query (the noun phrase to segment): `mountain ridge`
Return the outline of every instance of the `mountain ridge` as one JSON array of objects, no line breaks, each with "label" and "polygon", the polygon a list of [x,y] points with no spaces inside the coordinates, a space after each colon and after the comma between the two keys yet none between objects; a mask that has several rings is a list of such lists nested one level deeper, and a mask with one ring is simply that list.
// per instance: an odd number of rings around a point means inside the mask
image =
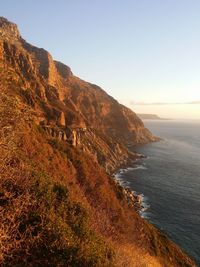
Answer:
[{"label": "mountain ridge", "polygon": [[193,261],[162,233],[139,216],[137,199],[130,201],[133,196],[116,182],[110,174],[122,165],[132,161],[138,156],[134,153],[129,151],[129,147],[141,143],[158,140],[144,127],[142,122],[132,111],[121,105],[97,86],[86,82],[73,75],[69,67],[55,61],[46,50],[29,45],[20,35],[15,24],[11,23],[4,18],[0,18],[0,52],[0,151],[0,177],[0,239],[1,243],[0,260],[1,266],[72,266],[90,267],[152,266],[156,267],[165,266],[195,266]]},{"label": "mountain ridge", "polygon": [[[6,60],[11,68],[17,69],[21,79],[22,87],[18,93],[30,105],[37,111],[36,120],[38,124],[54,127],[61,127],[63,132],[63,126],[67,125],[75,134],[76,128],[80,128],[75,135],[80,137],[79,130],[89,128],[95,134],[100,133],[97,137],[103,145],[104,140],[99,135],[109,136],[110,141],[105,144],[105,154],[103,149],[90,149],[89,141],[85,142],[85,150],[90,151],[99,150],[99,156],[94,155],[94,159],[104,159],[102,163],[109,173],[120,167],[115,158],[121,159],[125,163],[124,154],[127,161],[130,153],[126,152],[127,145],[132,146],[136,144],[157,140],[144,126],[144,125],[134,112],[119,103],[102,89],[96,85],[84,81],[73,75],[71,69],[62,63],[54,60],[46,50],[28,44],[20,35],[16,25],[7,21],[6,19],[1,19],[3,27],[3,35],[0,35],[4,40],[1,44],[1,52],[2,60]],[[117,142],[117,147],[122,147],[123,153],[117,153],[121,150],[116,150],[116,154],[113,158],[112,153],[114,145],[108,145]],[[106,165],[106,158],[111,159],[112,163]],[[73,142],[80,145],[81,141],[77,142]],[[14,38],[11,36],[14,32]],[[106,154],[110,155],[108,158]]]}]

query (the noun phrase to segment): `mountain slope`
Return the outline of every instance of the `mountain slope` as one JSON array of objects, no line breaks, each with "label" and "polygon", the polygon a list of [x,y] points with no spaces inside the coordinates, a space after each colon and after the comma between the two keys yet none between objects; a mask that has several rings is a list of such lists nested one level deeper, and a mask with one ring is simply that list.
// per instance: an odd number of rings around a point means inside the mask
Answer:
[{"label": "mountain slope", "polygon": [[44,50],[31,46],[22,39],[15,24],[8,22],[5,18],[0,18],[0,152],[0,245],[0,266],[183,266],[194,266],[193,261],[165,236],[139,216],[133,202],[130,202],[126,192],[107,174],[136,157],[135,153],[129,153],[128,145],[156,140],[133,112],[121,105],[97,86],[85,82],[74,76],[69,68],[61,63],[53,61],[52,57]]},{"label": "mountain slope", "polygon": [[[62,130],[64,135],[71,130],[71,135],[78,139],[74,142],[80,146],[83,132],[88,133],[88,142],[85,143],[85,150],[90,151],[99,151],[98,155],[94,154],[94,158],[98,160],[110,172],[117,168],[120,158],[123,163],[129,156],[125,148],[128,145],[132,145],[140,143],[145,143],[156,139],[144,126],[141,120],[137,117],[135,113],[123,106],[97,86],[84,81],[74,76],[71,71],[70,68],[59,62],[53,60],[50,54],[45,50],[34,47],[21,38],[18,30],[15,24],[10,23],[6,19],[2,18],[0,23],[1,27],[0,37],[1,41],[0,43],[1,59],[4,65],[3,68],[7,67],[11,72],[15,72],[19,75],[16,79],[20,80],[20,85],[15,92],[23,98],[35,111],[37,123],[52,128],[57,127],[57,131]],[[96,136],[103,146],[103,150],[96,147],[90,149],[89,142],[91,135]],[[104,158],[111,159],[111,162],[105,162]]]}]

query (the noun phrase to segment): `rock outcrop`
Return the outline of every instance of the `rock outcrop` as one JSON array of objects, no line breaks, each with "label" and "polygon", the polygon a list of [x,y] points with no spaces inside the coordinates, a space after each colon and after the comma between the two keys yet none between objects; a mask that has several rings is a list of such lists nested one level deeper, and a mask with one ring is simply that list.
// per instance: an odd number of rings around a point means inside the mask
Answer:
[{"label": "rock outcrop", "polygon": [[[6,68],[16,73],[16,79],[20,80],[21,84],[20,88],[15,89],[16,93],[22,97],[26,103],[33,107],[36,114],[35,119],[38,125],[44,122],[48,127],[70,127],[74,139],[73,144],[81,147],[86,151],[91,154],[93,153],[94,159],[98,161],[103,167],[110,165],[106,169],[112,171],[120,165],[119,162],[124,162],[124,156],[127,160],[130,155],[127,149],[128,146],[133,146],[140,143],[146,143],[157,139],[145,128],[143,123],[134,112],[119,103],[99,87],[84,81],[74,76],[69,67],[60,62],[54,60],[46,50],[32,46],[22,39],[16,25],[1,17],[0,22],[0,55],[2,68]],[[80,134],[76,129],[91,129],[87,134]],[[116,147],[123,147],[123,153],[119,153]],[[107,164],[107,160],[113,163]]]},{"label": "rock outcrop", "polygon": [[0,153],[0,226],[1,231],[0,238],[1,247],[0,260],[0,266],[102,266],[117,267],[152,266],[156,267],[195,266],[194,262],[161,232],[139,216],[137,212],[139,199],[134,196],[131,192],[122,188],[108,173],[134,159],[137,155],[130,152],[128,148],[137,144],[157,140],[144,126],[141,120],[129,109],[120,104],[99,87],[81,80],[73,75],[70,68],[59,62],[55,62],[46,50],[34,47],[21,38],[17,26],[0,17]]},{"label": "rock outcrop", "polygon": [[20,35],[19,31],[16,24],[12,23],[5,18],[4,17],[0,17],[0,37],[5,38],[3,39],[11,41],[18,40],[21,38]]}]

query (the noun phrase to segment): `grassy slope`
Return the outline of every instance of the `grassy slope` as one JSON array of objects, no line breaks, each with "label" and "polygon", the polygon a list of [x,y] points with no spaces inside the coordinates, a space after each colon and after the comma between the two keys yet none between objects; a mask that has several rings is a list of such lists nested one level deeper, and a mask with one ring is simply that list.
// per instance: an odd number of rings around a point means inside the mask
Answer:
[{"label": "grassy slope", "polygon": [[16,97],[14,92],[21,87],[20,76],[11,70],[1,66],[0,111],[0,198],[0,258],[1,266],[192,266],[192,262],[173,244],[161,234],[152,226],[147,223],[129,208],[119,188],[97,163],[93,162],[88,155],[62,142],[47,137],[43,130],[34,124],[34,111],[22,103],[20,99]]},{"label": "grassy slope", "polygon": [[[180,257],[180,252],[151,226],[144,222],[135,212],[130,210],[120,194],[117,194],[118,189],[112,181],[97,164],[91,162],[90,158],[85,156],[79,151],[54,139],[48,139],[43,131],[32,124],[29,111],[17,100],[4,96],[3,100],[4,106],[1,110],[2,117],[1,148],[1,166],[0,197],[1,215],[0,220],[1,260],[2,266],[113,266],[117,265],[121,266],[129,264],[133,266],[152,266],[159,266],[159,259],[163,266],[170,266],[168,255],[171,254],[172,266],[177,266],[177,258],[184,266],[185,256]],[[172,257],[175,252],[177,256]]]}]

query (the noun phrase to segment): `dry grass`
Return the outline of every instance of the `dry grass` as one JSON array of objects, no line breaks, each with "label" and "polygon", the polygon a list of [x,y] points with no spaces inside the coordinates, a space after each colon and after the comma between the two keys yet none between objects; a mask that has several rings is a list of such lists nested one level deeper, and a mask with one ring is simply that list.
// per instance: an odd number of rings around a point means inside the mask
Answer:
[{"label": "dry grass", "polygon": [[0,171],[1,169],[0,176],[0,263],[2,265],[6,257],[12,257],[12,254],[23,244],[24,236],[28,234],[26,233],[21,234],[19,230],[20,220],[28,211],[33,203],[33,200],[29,192],[30,185],[29,176],[29,172],[26,166],[22,160],[20,160],[18,153],[18,147],[21,141],[19,132],[23,122],[26,115],[25,113],[23,114],[19,107],[19,100],[9,96],[5,93],[4,88],[0,88]]},{"label": "dry grass", "polygon": [[116,267],[163,267],[155,257],[151,256],[144,250],[140,249],[134,245],[132,244],[121,244],[120,246],[118,243],[115,252],[116,250]]},{"label": "dry grass", "polygon": [[[87,207],[81,200],[81,195],[77,199],[79,202],[73,200],[70,195],[69,190],[64,179],[66,172],[61,156],[56,156],[56,151],[52,153],[55,170],[52,167],[49,157],[46,160],[41,158],[42,164],[39,160],[39,151],[42,145],[34,139],[34,128],[31,136],[28,135],[27,122],[30,113],[26,114],[21,103],[14,97],[6,95],[2,88],[0,95],[0,183],[0,265],[5,266],[111,266],[112,262],[113,254],[112,250],[102,237],[90,229],[90,224]],[[68,172],[69,178],[75,174]],[[42,155],[47,152],[41,150]],[[48,145],[48,149],[50,152],[50,146]],[[48,171],[52,174],[52,178]]]},{"label": "dry grass", "polygon": [[[185,257],[164,238],[162,239],[153,227],[147,226],[138,215],[131,210],[122,198],[117,198],[117,189],[99,165],[93,162],[80,151],[55,140],[50,142],[46,138],[31,121],[31,112],[15,97],[8,94],[0,87],[0,216],[0,266],[59,266],[86,267],[90,266],[101,267],[111,266],[122,267],[149,267],[170,266],[167,261],[169,253],[173,258],[174,266],[180,266],[176,260],[186,262]],[[189,263],[181,266],[193,266]]]}]

